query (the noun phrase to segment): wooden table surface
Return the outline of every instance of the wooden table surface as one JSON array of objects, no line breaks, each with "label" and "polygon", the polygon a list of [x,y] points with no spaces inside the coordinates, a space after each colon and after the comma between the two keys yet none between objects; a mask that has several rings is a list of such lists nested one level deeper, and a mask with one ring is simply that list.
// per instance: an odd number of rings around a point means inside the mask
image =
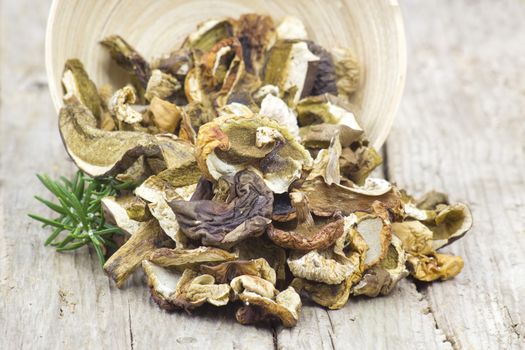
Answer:
[{"label": "wooden table surface", "polygon": [[58,254],[42,245],[46,232],[24,215],[28,212],[47,213],[31,196],[45,192],[33,174],[43,172],[53,175],[72,173],[73,166],[63,149],[57,129],[57,118],[48,92],[44,68],[44,39],[49,0],[0,0],[0,194],[0,349],[187,349],[477,349],[525,349],[525,0],[401,0],[408,41],[408,74],[405,94],[394,126],[385,147],[384,176],[417,195],[431,189],[449,192],[451,200],[468,202],[472,207],[475,223],[469,235],[444,250],[465,257],[465,267],[462,274],[450,281],[421,286],[406,278],[389,297],[351,299],[343,310],[329,311],[319,307],[305,306],[299,323],[295,329],[246,327],[236,324],[231,311],[204,310],[191,317],[183,313],[168,314],[160,310],[151,300],[140,275],[136,275],[126,289],[118,290],[103,273],[93,252],[86,249],[72,254]]}]

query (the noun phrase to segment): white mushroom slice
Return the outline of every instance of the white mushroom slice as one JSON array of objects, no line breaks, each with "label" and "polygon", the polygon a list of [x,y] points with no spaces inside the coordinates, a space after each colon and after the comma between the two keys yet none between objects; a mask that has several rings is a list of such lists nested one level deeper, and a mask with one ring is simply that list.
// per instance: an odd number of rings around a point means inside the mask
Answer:
[{"label": "white mushroom slice", "polygon": [[139,221],[134,220],[130,219],[128,214],[126,210],[118,201],[114,196],[108,196],[103,198],[101,202],[104,209],[105,213],[109,214],[117,226],[126,232],[131,235],[135,233],[139,228],[141,224]]},{"label": "white mushroom slice", "polygon": [[281,125],[287,128],[290,133],[297,139],[299,139],[299,128],[297,122],[297,118],[295,114],[286,104],[283,100],[277,97],[272,94],[267,94],[264,98],[261,103],[261,109],[258,114],[267,117],[276,121]]},{"label": "white mushroom slice", "polygon": [[338,284],[342,282],[348,277],[354,274],[359,268],[345,259],[337,259],[340,260],[345,260],[343,264],[335,260],[333,253],[327,250],[321,251],[317,251],[313,250],[303,255],[299,255],[298,253],[292,253],[287,261],[289,267],[292,273],[296,277],[303,278],[311,281],[322,282],[328,284]]},{"label": "white mushroom slice", "polygon": [[299,18],[291,16],[285,16],[277,27],[276,29],[278,40],[307,40],[308,36],[306,29],[303,23]]}]

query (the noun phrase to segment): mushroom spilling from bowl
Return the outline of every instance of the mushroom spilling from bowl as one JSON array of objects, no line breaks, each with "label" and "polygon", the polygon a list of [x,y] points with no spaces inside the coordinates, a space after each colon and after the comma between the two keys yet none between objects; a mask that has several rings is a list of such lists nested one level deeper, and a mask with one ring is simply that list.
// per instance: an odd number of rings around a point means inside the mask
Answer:
[{"label": "mushroom spilling from bowl", "polygon": [[[129,83],[114,91],[110,86],[96,86],[78,59],[67,60],[63,74],[64,97],[58,123],[65,148],[82,173],[81,177],[128,184],[110,192],[99,191],[100,206],[89,204],[94,192],[88,184],[74,180],[72,195],[88,196],[86,206],[69,197],[77,215],[83,209],[87,219],[96,218],[108,227],[95,232],[118,234],[120,239],[105,235],[95,240],[87,234],[86,242],[94,244],[104,263],[104,271],[122,288],[130,274],[142,268],[153,299],[163,310],[194,309],[206,303],[218,306],[237,304],[236,320],[243,324],[275,320],[290,328],[297,324],[303,299],[331,309],[343,308],[350,297],[362,295],[373,297],[390,293],[405,276],[425,282],[450,279],[462,271],[463,259],[437,251],[467,233],[473,221],[467,205],[449,203],[446,195],[434,191],[417,200],[386,180],[368,177],[381,162],[381,157],[368,141],[360,122],[360,109],[349,101],[359,86],[360,66],[349,48],[325,48],[308,39],[303,22],[291,16],[277,21],[266,15],[246,14],[237,19],[230,18],[204,21],[185,40],[179,49],[148,61],[121,37],[113,35],[100,41],[120,68],[127,73]],[[88,225],[76,215],[64,227],[77,233],[71,240],[57,244],[65,250],[74,238],[79,239]]]}]

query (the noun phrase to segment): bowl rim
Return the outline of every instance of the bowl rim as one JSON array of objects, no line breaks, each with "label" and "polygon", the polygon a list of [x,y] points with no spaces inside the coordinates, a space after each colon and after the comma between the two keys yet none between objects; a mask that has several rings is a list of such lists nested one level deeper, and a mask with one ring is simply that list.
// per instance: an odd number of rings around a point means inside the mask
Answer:
[{"label": "bowl rim", "polygon": [[[393,123],[397,116],[405,88],[407,71],[407,44],[403,16],[398,0],[383,0],[395,9],[393,18],[396,29],[398,33],[395,37],[398,46],[397,55],[397,59],[399,63],[398,80],[396,88],[387,110],[384,114],[392,116],[386,120],[385,125],[381,128],[381,132],[377,135],[377,139],[373,141],[373,145],[378,151],[386,140],[392,128]],[[58,5],[61,0],[53,0],[50,8],[46,26],[45,41],[45,62],[48,87],[55,110],[58,112],[63,105],[62,98],[60,91],[55,80],[55,73],[53,65],[53,37],[52,32],[55,25],[55,21]]]}]

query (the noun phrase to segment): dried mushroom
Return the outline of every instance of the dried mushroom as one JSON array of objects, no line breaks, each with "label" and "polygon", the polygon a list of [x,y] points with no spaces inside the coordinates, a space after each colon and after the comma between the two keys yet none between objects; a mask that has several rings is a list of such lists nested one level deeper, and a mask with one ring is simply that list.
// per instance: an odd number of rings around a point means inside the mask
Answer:
[{"label": "dried mushroom", "polygon": [[216,306],[237,302],[236,320],[243,324],[279,321],[287,328],[298,323],[302,297],[330,309],[342,309],[352,295],[373,297],[389,294],[407,274],[420,281],[447,280],[457,275],[463,267],[463,258],[437,252],[464,235],[472,227],[472,214],[465,203],[450,204],[447,195],[433,191],[417,200],[387,180],[369,177],[383,159],[371,145],[359,119],[363,106],[358,104],[364,71],[349,48],[327,48],[309,39],[305,25],[298,18],[286,16],[275,22],[269,15],[243,14],[238,19],[228,18],[206,20],[174,50],[149,62],[121,37],[114,35],[101,41],[117,64],[128,73],[121,86],[95,85],[79,60],[70,58],[65,65],[62,79],[64,106],[59,113],[59,130],[67,151],[80,170],[74,179],[54,182],[46,177],[38,177],[59,199],[59,205],[37,198],[60,215],[52,220],[30,214],[32,218],[57,228],[46,241],[63,251],[91,244],[105,271],[120,288],[141,263],[154,301],[163,309],[189,311],[206,303]]},{"label": "dried mushroom", "polygon": [[280,292],[274,288],[273,284],[259,277],[245,275],[234,278],[230,284],[232,289],[237,297],[247,305],[238,310],[236,314],[237,321],[242,324],[251,324],[274,318],[280,319],[284,327],[292,327],[296,325],[302,305],[300,297],[292,286]]},{"label": "dried mushroom", "polygon": [[259,172],[266,184],[274,193],[281,193],[287,191],[291,183],[300,177],[303,167],[308,167],[312,165],[312,159],[308,152],[296,141],[289,131],[270,119],[262,117],[247,118],[243,117],[232,116],[218,118],[211,122],[202,126],[199,132],[197,143],[197,159],[200,169],[211,179],[217,179],[224,175],[230,175],[247,168]]},{"label": "dried mushroom", "polygon": [[230,246],[249,237],[262,235],[269,224],[272,210],[273,196],[271,192],[258,175],[249,171],[242,171],[231,177],[221,177],[221,183],[228,188],[228,194],[224,202],[209,200],[171,201],[170,206],[176,215],[181,229],[190,239],[199,240],[205,245]]}]

